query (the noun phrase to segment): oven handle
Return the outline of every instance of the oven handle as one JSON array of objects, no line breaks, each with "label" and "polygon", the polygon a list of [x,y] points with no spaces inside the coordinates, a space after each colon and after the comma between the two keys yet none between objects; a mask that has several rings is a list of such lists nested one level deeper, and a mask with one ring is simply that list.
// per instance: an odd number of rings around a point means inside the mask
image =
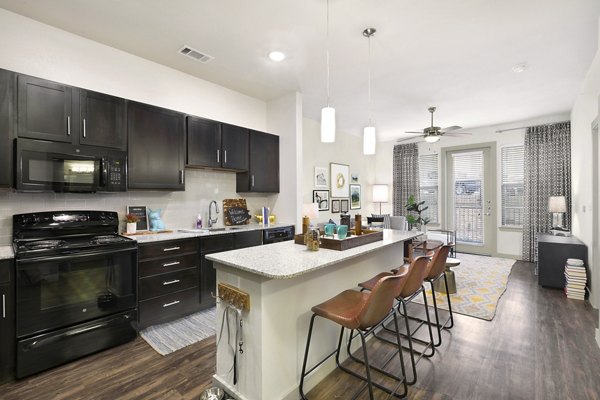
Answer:
[{"label": "oven handle", "polygon": [[130,252],[134,252],[137,250],[134,248],[130,248],[121,250],[108,252],[104,250],[80,252],[76,251],[66,251],[62,253],[64,255],[57,256],[53,256],[39,257],[24,259],[18,259],[17,262],[18,265],[31,264],[36,263],[42,261],[60,261],[73,259],[74,257],[79,258],[84,258],[95,257],[101,255],[109,255],[120,254]]},{"label": "oven handle", "polygon": [[106,321],[89,326],[80,328],[76,328],[71,330],[66,331],[58,335],[48,337],[38,340],[32,342],[24,345],[23,350],[26,351],[42,346],[48,345],[53,343],[58,342],[67,338],[88,332],[94,330],[99,329],[113,325],[120,322],[123,319],[130,319],[130,315],[123,315]]}]

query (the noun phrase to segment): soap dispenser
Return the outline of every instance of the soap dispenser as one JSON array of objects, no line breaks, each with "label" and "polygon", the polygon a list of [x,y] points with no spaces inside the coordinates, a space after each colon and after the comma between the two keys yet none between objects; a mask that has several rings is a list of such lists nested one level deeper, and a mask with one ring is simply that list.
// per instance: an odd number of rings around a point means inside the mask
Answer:
[{"label": "soap dispenser", "polygon": [[202,215],[200,214],[197,215],[196,225],[196,229],[202,229]]}]

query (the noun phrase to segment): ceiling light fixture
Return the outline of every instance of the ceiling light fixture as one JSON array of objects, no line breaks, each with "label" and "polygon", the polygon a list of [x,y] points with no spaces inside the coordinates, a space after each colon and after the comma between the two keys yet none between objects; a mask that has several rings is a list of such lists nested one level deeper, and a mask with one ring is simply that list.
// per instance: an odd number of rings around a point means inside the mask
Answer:
[{"label": "ceiling light fixture", "polygon": [[528,65],[525,63],[520,63],[515,65],[511,68],[513,72],[518,73],[520,73],[525,71],[528,69]]},{"label": "ceiling light fixture", "polygon": [[431,134],[424,137],[424,140],[429,143],[434,143],[440,140],[440,136],[436,135],[431,135]]},{"label": "ceiling light fixture", "polygon": [[371,93],[371,39],[372,35],[376,32],[376,28],[368,28],[363,31],[363,36],[368,37],[368,103],[369,121],[369,125],[364,128],[363,137],[363,155],[371,155],[375,154],[376,150],[376,129],[373,125],[372,120]]},{"label": "ceiling light fixture", "polygon": [[270,59],[275,62],[279,62],[283,61],[286,57],[286,56],[283,52],[279,51],[271,51],[268,56],[269,56]]},{"label": "ceiling light fixture", "polygon": [[324,143],[331,143],[335,142],[335,132],[336,128],[335,117],[335,109],[330,106],[330,65],[329,61],[330,57],[329,52],[329,0],[327,0],[327,16],[326,39],[326,50],[327,80],[327,106],[321,109],[321,141]]}]

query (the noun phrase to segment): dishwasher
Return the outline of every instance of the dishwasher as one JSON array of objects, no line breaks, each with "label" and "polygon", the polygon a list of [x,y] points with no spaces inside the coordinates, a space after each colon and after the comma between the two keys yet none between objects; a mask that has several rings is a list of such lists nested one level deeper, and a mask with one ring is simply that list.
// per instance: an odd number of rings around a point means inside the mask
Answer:
[{"label": "dishwasher", "polygon": [[263,230],[263,245],[268,244],[291,240],[295,239],[294,238],[295,229],[294,226],[284,226],[286,227],[269,228]]}]

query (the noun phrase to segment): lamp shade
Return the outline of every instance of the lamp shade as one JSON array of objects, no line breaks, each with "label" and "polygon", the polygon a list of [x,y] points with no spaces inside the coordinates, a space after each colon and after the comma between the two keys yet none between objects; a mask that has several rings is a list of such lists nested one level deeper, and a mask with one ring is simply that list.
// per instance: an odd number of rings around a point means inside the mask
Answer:
[{"label": "lamp shade", "polygon": [[434,143],[440,140],[440,136],[434,135],[428,135],[424,137],[424,140],[429,143]]},{"label": "lamp shade", "polygon": [[307,204],[303,204],[302,212],[303,216],[309,217],[311,219],[315,219],[317,218],[319,214],[318,205],[317,203],[305,203]]},{"label": "lamp shade", "polygon": [[331,143],[335,142],[336,121],[335,120],[335,109],[332,107],[323,107],[321,113],[321,142],[326,143]]},{"label": "lamp shade", "polygon": [[375,154],[376,148],[376,130],[374,126],[369,126],[364,128],[363,145],[363,155],[371,155]]},{"label": "lamp shade", "polygon": [[565,196],[550,196],[548,202],[548,211],[552,213],[562,213],[567,212],[566,201],[566,200]]},{"label": "lamp shade", "polygon": [[382,184],[374,184],[373,187],[373,202],[388,202],[388,185]]}]

